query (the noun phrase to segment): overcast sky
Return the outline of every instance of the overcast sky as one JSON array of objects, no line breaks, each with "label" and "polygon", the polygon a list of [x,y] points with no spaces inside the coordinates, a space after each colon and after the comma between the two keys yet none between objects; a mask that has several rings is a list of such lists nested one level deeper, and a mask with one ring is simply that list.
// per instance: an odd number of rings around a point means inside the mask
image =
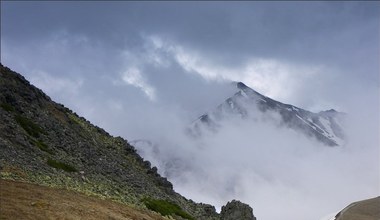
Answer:
[{"label": "overcast sky", "polygon": [[[52,84],[42,86],[50,95],[76,107],[61,97],[67,94],[66,88],[71,88],[70,93],[79,90],[84,93],[91,91],[91,87],[108,94],[125,93],[139,95],[143,94],[152,101],[169,101],[189,108],[182,100],[201,101],[201,94],[210,81],[234,80],[241,81],[270,97],[316,111],[326,108],[343,108],[340,94],[364,87],[379,85],[379,2],[373,2],[170,2],[101,2],[8,2],[2,2],[1,29],[1,62],[13,69],[19,71],[32,81],[58,79]],[[195,110],[203,112],[207,105],[191,103]],[[194,85],[205,84],[199,91],[192,90]],[[172,92],[182,93],[175,97]],[[114,85],[124,87],[116,90]],[[220,92],[213,89],[207,91]]]},{"label": "overcast sky", "polygon": [[[360,116],[366,117],[371,125],[361,124],[358,129],[373,128],[367,140],[371,147],[378,146],[379,121],[380,25],[380,2],[277,2],[273,1],[265,2],[163,2],[95,1],[91,2],[57,1],[21,2],[1,1],[1,63],[20,73],[58,102],[62,103],[114,135],[121,135],[129,140],[140,139],[171,139],[173,128],[180,128],[233,95],[235,89],[230,86],[230,81],[241,81],[261,93],[274,99],[316,112],[332,108],[349,113],[361,112]],[[317,173],[325,168],[318,168],[319,159],[332,158],[330,154],[299,160]],[[376,158],[373,149],[360,158],[369,166],[363,168],[373,167]],[[187,195],[206,195],[196,190],[191,193],[187,190],[200,187],[189,185],[176,185]],[[203,162],[216,174],[220,166],[217,159],[214,164],[206,158]],[[337,190],[341,184],[351,181],[348,174],[343,180],[333,180],[332,190]],[[262,199],[268,194],[276,194],[264,180]],[[225,134],[236,140],[246,139],[233,131]],[[339,207],[348,201],[341,200],[334,206],[328,203],[324,206]],[[295,170],[294,178],[304,174],[304,170]],[[221,140],[207,141],[213,145],[225,143]],[[336,175],[337,169],[328,172],[327,178]],[[374,192],[373,178],[368,183],[372,188],[367,192]],[[230,153],[227,146],[225,151],[215,150],[221,154]],[[351,183],[349,190],[357,187],[356,181]],[[315,203],[325,201],[326,197],[321,196]],[[307,190],[310,185],[306,184],[298,188]],[[217,200],[204,198],[204,203]],[[293,146],[295,141],[291,138],[288,145]],[[369,154],[373,160],[364,160]],[[316,161],[310,165],[306,159]],[[274,189],[282,192],[282,186]],[[299,159],[289,156],[288,160]],[[268,149],[267,156],[273,153]],[[241,185],[248,185],[242,180]],[[231,165],[232,174],[235,167]],[[277,174],[281,176],[282,169]]]}]

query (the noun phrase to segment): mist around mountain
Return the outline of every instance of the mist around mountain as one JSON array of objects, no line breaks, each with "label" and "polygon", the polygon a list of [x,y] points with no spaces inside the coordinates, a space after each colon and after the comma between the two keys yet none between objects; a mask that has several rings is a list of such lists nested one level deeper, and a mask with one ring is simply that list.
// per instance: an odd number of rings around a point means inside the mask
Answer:
[{"label": "mist around mountain", "polygon": [[210,107],[207,112],[191,122],[179,124],[166,121],[163,130],[149,137],[133,140],[138,152],[158,167],[158,172],[172,181],[177,190],[197,201],[206,201],[220,209],[224,202],[236,196],[252,205],[256,217],[267,219],[321,219],[329,213],[335,213],[353,201],[372,197],[378,195],[379,149],[377,114],[373,96],[354,96],[347,113],[332,109],[313,112],[274,100],[255,91],[242,83],[233,83],[236,89],[231,95],[224,98],[220,105]]}]

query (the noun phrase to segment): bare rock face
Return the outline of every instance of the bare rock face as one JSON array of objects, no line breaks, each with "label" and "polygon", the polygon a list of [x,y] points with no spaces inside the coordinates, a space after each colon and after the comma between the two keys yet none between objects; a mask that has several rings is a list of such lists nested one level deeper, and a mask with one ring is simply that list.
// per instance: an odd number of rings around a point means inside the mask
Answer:
[{"label": "bare rock face", "polygon": [[248,205],[236,200],[232,200],[232,201],[227,203],[226,205],[222,207],[221,214],[221,220],[256,220],[256,218],[253,214],[253,212],[252,208]]}]

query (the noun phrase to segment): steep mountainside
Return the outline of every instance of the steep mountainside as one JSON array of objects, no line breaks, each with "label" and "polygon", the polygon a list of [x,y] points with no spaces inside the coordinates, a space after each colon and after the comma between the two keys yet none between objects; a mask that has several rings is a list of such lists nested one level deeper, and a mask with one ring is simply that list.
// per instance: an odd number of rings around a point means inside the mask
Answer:
[{"label": "steep mountainside", "polygon": [[174,191],[171,183],[157,173],[157,168],[151,167],[150,163],[138,155],[134,147],[121,137],[113,137],[103,130],[81,117],[62,105],[54,102],[40,90],[32,85],[20,75],[1,65],[0,70],[0,174],[2,179],[20,180],[55,187],[61,187],[107,198],[149,209],[156,210],[163,206],[170,209],[170,214],[178,219],[220,219],[214,207],[206,204],[198,204],[185,198]]},{"label": "steep mountainside", "polygon": [[[344,117],[344,113],[338,112],[332,109],[327,111],[323,111],[318,113],[314,113],[288,104],[281,103],[263,95],[250,88],[241,82],[237,82],[236,86],[238,90],[233,96],[227,99],[215,109],[201,116],[195,121],[191,125],[190,131],[192,135],[197,136],[203,135],[201,130],[205,128],[216,132],[222,121],[229,118],[234,117],[243,118],[241,119],[252,118],[259,119],[264,116],[272,119],[275,123],[295,130],[301,132],[306,135],[314,138],[329,146],[335,146],[342,145],[344,141],[344,135],[341,123]],[[271,117],[271,114],[277,114],[281,117]]]}]

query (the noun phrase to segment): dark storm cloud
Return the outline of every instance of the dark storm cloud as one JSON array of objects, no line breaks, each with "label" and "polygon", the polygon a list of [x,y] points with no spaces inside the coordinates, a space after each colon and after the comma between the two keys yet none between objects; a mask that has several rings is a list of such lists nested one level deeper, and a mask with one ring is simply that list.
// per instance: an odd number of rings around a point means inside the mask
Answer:
[{"label": "dark storm cloud", "polygon": [[[35,53],[34,60],[41,69],[44,61],[38,60],[40,48],[50,42],[54,44],[58,36],[65,40],[73,49],[62,56],[63,60],[69,55],[73,61],[63,61],[76,67],[81,66],[91,65],[95,64],[93,68],[70,72],[80,72],[86,76],[107,72],[114,75],[121,71],[122,67],[131,64],[126,62],[121,55],[126,51],[142,60],[150,53],[155,52],[157,48],[147,49],[147,41],[152,36],[162,40],[169,46],[179,47],[194,59],[201,60],[193,63],[195,67],[203,66],[213,69],[217,66],[221,71],[230,68],[222,77],[231,80],[248,80],[248,84],[262,92],[286,102],[291,102],[312,109],[314,104],[302,97],[290,99],[300,92],[302,86],[294,85],[293,94],[281,96],[267,87],[263,89],[258,84],[269,83],[279,77],[268,74],[267,82],[249,83],[257,79],[247,70],[244,77],[241,73],[244,66],[252,66],[255,60],[274,61],[275,64],[292,64],[296,70],[298,66],[314,68],[324,67],[310,80],[331,79],[328,83],[345,80],[356,81],[360,84],[378,85],[379,77],[379,20],[380,8],[378,2],[205,2],[106,2],[96,1],[90,2],[2,2],[2,35],[3,53],[8,47],[15,56],[20,56],[26,53]],[[150,71],[144,74],[147,81],[153,76],[155,83],[160,83],[159,76],[160,69],[148,67],[144,64],[139,65]],[[179,53],[164,49],[157,55],[170,60]],[[50,74],[63,72],[56,69],[57,64],[46,68]],[[299,76],[295,74],[288,74],[287,79],[295,81]],[[308,85],[313,90],[324,90],[319,85]],[[166,72],[177,72],[175,65],[167,68]],[[40,54],[45,59],[52,49]],[[208,74],[193,68],[192,71],[203,75]],[[35,50],[21,51],[24,45]],[[84,53],[83,44],[88,47],[88,53]],[[342,85],[338,85],[340,90],[349,90]],[[86,43],[80,42],[80,38],[86,39]],[[273,90],[285,90],[282,86]],[[3,60],[10,60],[2,54]],[[280,84],[289,84],[286,80]],[[311,71],[305,69],[305,74]]]},{"label": "dark storm cloud", "polygon": [[[342,100],[368,86],[377,88],[379,84],[379,26],[380,3],[376,2],[133,2],[126,1],[62,2],[7,2],[1,2],[1,59],[3,63],[28,76],[31,80],[49,75],[62,77],[62,85],[55,88],[53,96],[63,101],[64,92],[56,90],[70,84],[81,94],[93,94],[94,90],[138,104],[144,95],[152,100],[179,105],[196,115],[212,107],[227,95],[222,92],[224,87],[211,82],[215,80],[227,80],[243,81],[268,96],[312,110],[321,110],[325,108],[346,109]],[[119,85],[118,90],[114,89],[114,84]],[[129,90],[128,95],[122,90]],[[219,93],[219,98],[212,98]]]},{"label": "dark storm cloud", "polygon": [[[379,4],[375,2],[360,3],[356,2],[297,2],[293,3],[283,2],[209,2],[205,3],[193,2],[74,2],[68,4],[64,2],[4,2],[3,7],[3,37],[10,40],[31,40],[62,29],[75,33],[81,33],[93,39],[102,41],[115,48],[126,47],[130,48],[141,45],[140,34],[156,34],[173,39],[188,47],[194,47],[199,50],[225,62],[242,62],[246,56],[266,57],[311,62],[328,62],[333,58],[343,63],[346,53],[355,49],[360,53],[364,48],[375,50],[378,44],[379,32],[371,32],[379,26]],[[357,58],[354,54],[350,54],[346,59]]]}]

